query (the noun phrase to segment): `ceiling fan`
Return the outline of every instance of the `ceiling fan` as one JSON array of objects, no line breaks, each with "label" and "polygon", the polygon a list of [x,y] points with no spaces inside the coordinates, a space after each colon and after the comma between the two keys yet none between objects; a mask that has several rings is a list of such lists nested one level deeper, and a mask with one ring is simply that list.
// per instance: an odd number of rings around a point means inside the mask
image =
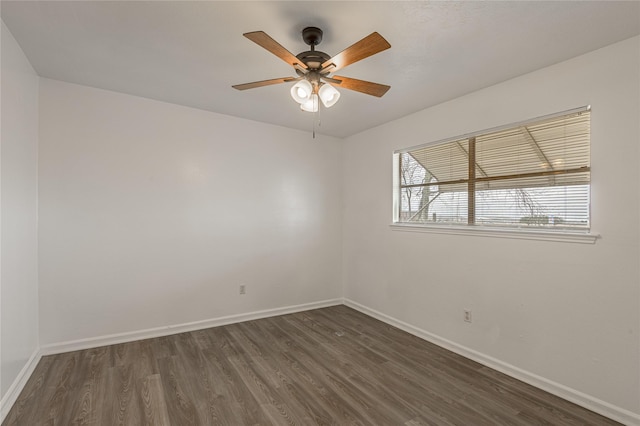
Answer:
[{"label": "ceiling fan", "polygon": [[295,69],[297,77],[286,77],[235,85],[231,87],[240,90],[244,90],[271,85],[297,81],[291,88],[291,95],[300,105],[302,110],[316,113],[320,99],[326,108],[333,106],[338,101],[340,94],[334,87],[349,89],[377,97],[381,97],[389,90],[390,86],[342,76],[328,76],[332,73],[349,65],[392,47],[380,34],[374,32],[332,57],[322,51],[316,51],[315,47],[322,41],[323,31],[316,27],[307,27],[302,32],[302,38],[305,43],[310,46],[310,50],[294,55],[263,31],[247,32],[244,36],[280,58]]}]

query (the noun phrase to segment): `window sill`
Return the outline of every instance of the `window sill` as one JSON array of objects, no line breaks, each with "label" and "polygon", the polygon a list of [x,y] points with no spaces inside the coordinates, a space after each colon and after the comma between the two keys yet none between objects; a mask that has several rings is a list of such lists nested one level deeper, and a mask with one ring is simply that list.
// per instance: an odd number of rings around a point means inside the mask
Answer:
[{"label": "window sill", "polygon": [[587,232],[571,231],[530,230],[507,228],[471,227],[446,225],[412,224],[402,223],[392,223],[390,226],[393,231],[417,232],[456,235],[479,236],[499,238],[505,238],[562,242],[588,244],[594,244],[600,235]]}]

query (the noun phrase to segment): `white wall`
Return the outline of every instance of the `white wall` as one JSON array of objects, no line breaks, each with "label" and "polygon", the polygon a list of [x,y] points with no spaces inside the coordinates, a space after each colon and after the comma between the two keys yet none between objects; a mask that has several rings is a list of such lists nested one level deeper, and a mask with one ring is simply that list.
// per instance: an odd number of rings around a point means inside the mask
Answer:
[{"label": "white wall", "polygon": [[5,397],[7,392],[38,348],[38,284],[37,261],[37,156],[38,134],[38,78],[16,41],[2,22],[1,47],[1,123],[1,214],[0,227],[1,231],[0,316],[1,327],[0,374],[0,396]]},{"label": "white wall", "polygon": [[[342,167],[340,141],[307,133],[107,91],[42,78],[40,85],[40,173],[39,178],[40,336],[42,345],[128,332],[326,300],[341,297],[341,202]],[[238,285],[246,284],[247,295],[239,296]]]},{"label": "white wall", "polygon": [[[347,298],[368,308],[497,361],[558,385],[577,395],[582,394],[640,420],[640,308],[639,231],[640,59],[640,38],[634,38],[488,88],[395,121],[346,139],[344,158],[344,276]],[[390,227],[392,207],[392,150],[403,148],[591,104],[592,108],[592,230],[602,236],[595,245],[393,231]],[[473,310],[473,324],[463,323],[463,309]]]}]

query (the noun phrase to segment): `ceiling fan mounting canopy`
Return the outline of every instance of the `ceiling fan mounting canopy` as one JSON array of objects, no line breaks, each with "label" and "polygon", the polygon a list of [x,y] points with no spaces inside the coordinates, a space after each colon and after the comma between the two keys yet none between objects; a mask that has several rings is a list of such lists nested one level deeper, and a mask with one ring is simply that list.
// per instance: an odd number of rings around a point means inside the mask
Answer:
[{"label": "ceiling fan mounting canopy", "polygon": [[323,35],[323,31],[319,28],[315,27],[307,27],[302,30],[302,36],[303,40],[307,45],[311,46],[312,51],[315,46],[321,43]]}]

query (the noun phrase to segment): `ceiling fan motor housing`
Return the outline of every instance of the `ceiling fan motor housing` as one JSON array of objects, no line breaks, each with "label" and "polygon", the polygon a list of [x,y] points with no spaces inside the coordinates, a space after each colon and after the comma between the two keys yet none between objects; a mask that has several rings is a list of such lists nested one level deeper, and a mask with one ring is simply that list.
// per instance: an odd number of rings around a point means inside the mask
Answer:
[{"label": "ceiling fan motor housing", "polygon": [[332,58],[327,54],[320,51],[311,50],[299,53],[296,57],[302,61],[310,70],[318,70],[324,62]]}]

